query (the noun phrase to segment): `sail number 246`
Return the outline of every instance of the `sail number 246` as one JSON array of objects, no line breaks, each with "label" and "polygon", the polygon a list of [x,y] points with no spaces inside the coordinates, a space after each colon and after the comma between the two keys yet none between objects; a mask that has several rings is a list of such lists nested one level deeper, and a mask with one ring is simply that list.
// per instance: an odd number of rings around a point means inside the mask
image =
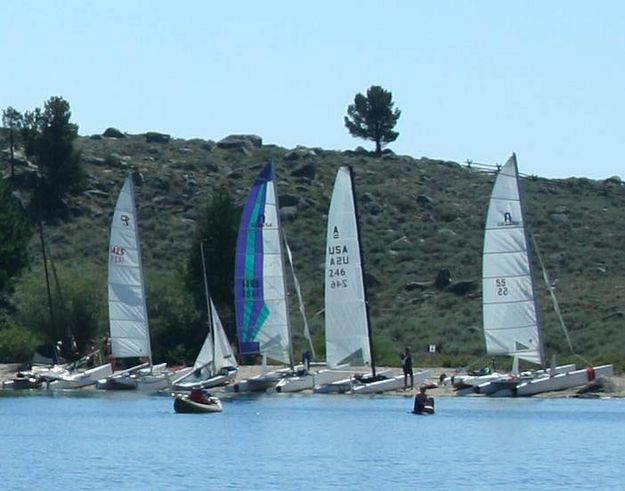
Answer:
[{"label": "sail number 246", "polygon": [[334,269],[328,269],[328,275],[331,279],[329,283],[330,288],[343,288],[347,287],[347,279],[345,278],[346,274],[345,270],[341,268]]},{"label": "sail number 246", "polygon": [[506,284],[506,279],[496,279],[495,282],[497,294],[499,296],[504,296],[508,295],[508,288]]}]

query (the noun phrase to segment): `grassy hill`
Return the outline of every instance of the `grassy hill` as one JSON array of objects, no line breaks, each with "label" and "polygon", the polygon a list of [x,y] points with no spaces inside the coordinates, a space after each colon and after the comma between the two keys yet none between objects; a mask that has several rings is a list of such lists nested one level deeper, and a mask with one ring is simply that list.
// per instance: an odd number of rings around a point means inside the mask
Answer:
[{"label": "grassy hill", "polygon": [[[323,344],[323,292],[326,215],[336,169],[341,165],[353,166],[361,214],[363,252],[367,266],[371,312],[377,352],[382,360],[397,362],[402,346],[410,344],[421,364],[458,363],[473,359],[485,351],[481,327],[481,264],[482,232],[494,173],[449,162],[395,155],[391,151],[376,159],[365,151],[341,152],[307,148],[285,149],[252,141],[226,149],[212,141],[150,138],[142,134],[118,138],[80,137],[77,142],[88,177],[86,190],[68,201],[68,215],[44,224],[55,261],[81,265],[105,291],[108,235],[112,210],[124,176],[131,170],[142,173],[144,184],[136,189],[146,275],[178,272],[185,265],[195,229],[195,219],[217,187],[226,186],[241,205],[257,172],[271,158],[276,166],[284,225],[302,287],[311,328],[318,344]],[[550,180],[532,176],[523,180],[529,221],[556,293],[576,351],[586,357],[620,362],[625,352],[623,325],[625,285],[625,253],[622,248],[625,201],[625,188],[617,178],[601,181],[578,179]],[[570,353],[541,279],[537,277],[548,353]],[[450,270],[452,285],[437,288],[433,282],[442,269]],[[23,184],[32,169],[23,161],[17,171]],[[292,301],[294,330],[300,334],[302,325]],[[37,238],[33,237],[31,251],[35,260],[39,254]],[[437,345],[436,356],[427,354],[428,345]],[[8,173],[8,160],[5,151],[3,172]],[[106,326],[106,312],[99,321]]]}]

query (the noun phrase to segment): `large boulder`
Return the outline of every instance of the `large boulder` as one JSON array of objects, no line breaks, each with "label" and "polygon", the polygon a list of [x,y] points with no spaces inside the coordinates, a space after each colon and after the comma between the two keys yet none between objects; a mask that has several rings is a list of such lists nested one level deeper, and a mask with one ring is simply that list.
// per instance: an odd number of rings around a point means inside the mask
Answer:
[{"label": "large boulder", "polygon": [[119,129],[111,127],[109,127],[103,132],[102,136],[110,138],[124,138],[127,136],[119,130]]},{"label": "large boulder", "polygon": [[145,135],[145,139],[147,143],[162,143],[164,144],[169,143],[170,139],[171,138],[169,134],[165,134],[157,132],[147,132]]},{"label": "large boulder", "polygon": [[230,135],[217,142],[217,146],[222,149],[231,149],[247,151],[252,151],[261,148],[262,144],[262,138],[255,135]]},{"label": "large boulder", "polygon": [[450,292],[458,296],[463,296],[473,291],[477,290],[477,282],[469,280],[463,280],[455,282],[450,284],[446,287],[446,291]]},{"label": "large boulder", "polygon": [[293,170],[290,174],[294,177],[300,177],[312,180],[315,178],[316,172],[316,166],[312,163],[307,163]]}]

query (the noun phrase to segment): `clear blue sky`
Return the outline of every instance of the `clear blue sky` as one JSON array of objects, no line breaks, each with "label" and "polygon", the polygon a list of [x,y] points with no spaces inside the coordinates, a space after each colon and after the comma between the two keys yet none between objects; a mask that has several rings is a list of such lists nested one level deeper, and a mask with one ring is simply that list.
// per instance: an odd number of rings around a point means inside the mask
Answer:
[{"label": "clear blue sky", "polygon": [[598,179],[623,175],[625,63],[625,2],[621,1],[424,1],[318,0],[313,2],[281,1],[217,1],[21,0],[0,2],[2,61],[0,108],[12,106],[21,111],[41,107],[50,96],[62,96],[69,102],[81,135],[100,133],[110,125],[128,133],[160,131],[182,138],[220,139],[235,132],[261,135],[264,142],[290,148],[300,145],[333,149],[373,148],[372,143],[350,137],[342,120],[355,94],[377,84],[391,91],[402,115],[396,128],[401,136],[389,147],[399,154],[449,160],[503,163],[513,151],[517,153],[521,172],[547,177],[583,176]]}]

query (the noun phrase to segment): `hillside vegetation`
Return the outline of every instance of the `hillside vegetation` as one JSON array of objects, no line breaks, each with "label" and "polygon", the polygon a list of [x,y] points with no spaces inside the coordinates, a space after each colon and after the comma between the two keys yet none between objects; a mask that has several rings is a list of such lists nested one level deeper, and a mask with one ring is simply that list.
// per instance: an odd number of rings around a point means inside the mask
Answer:
[{"label": "hillside vegetation", "polygon": [[[481,326],[481,263],[482,233],[494,172],[449,162],[395,155],[387,151],[378,159],[364,151],[339,152],[313,148],[285,149],[260,143],[258,138],[244,138],[227,145],[210,141],[155,138],[142,134],[119,137],[81,137],[76,141],[88,178],[85,190],[68,201],[68,214],[45,223],[45,230],[55,262],[79,268],[90,282],[100,285],[105,299],[107,251],[111,213],[124,177],[130,170],[141,173],[144,183],[136,189],[145,268],[148,284],[156,275],[175,275],[185,268],[195,232],[195,220],[217,188],[226,187],[241,205],[255,176],[269,158],[275,162],[284,228],[293,254],[313,335],[320,350],[323,344],[323,293],[326,215],[336,169],[341,165],[353,166],[361,216],[361,227],[376,351],[380,360],[395,364],[404,345],[412,346],[418,364],[468,364],[485,351]],[[523,179],[528,219],[553,285],[576,352],[595,362],[605,360],[619,363],[625,352],[623,325],[625,282],[625,254],[622,247],[625,203],[625,188],[618,178],[599,181],[578,178],[550,180],[533,176]],[[546,352],[567,357],[570,353],[540,276],[536,276],[545,326]],[[17,193],[27,193],[28,175],[35,170],[22,160],[17,170]],[[304,347],[294,294],[291,304],[299,353]],[[38,237],[33,236],[30,249],[34,269],[39,259]],[[434,281],[445,268],[451,273],[451,283]],[[232,333],[232,314],[225,313],[224,322]],[[105,309],[99,319],[104,333],[107,321]],[[8,173],[8,158],[4,152],[2,170]],[[436,355],[427,354],[429,345],[436,345]],[[523,156],[519,155],[519,167],[523,172]]]}]

